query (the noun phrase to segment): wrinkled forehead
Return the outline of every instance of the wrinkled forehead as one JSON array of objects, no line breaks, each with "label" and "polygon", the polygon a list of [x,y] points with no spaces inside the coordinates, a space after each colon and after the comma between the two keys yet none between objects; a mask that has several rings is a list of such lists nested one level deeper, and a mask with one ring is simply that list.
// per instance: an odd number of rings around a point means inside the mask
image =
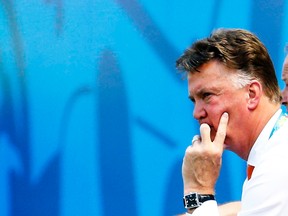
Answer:
[{"label": "wrinkled forehead", "polygon": [[238,73],[234,70],[228,68],[222,64],[216,61],[211,61],[205,64],[203,64],[200,68],[199,66],[199,71],[192,73],[188,73],[187,77],[188,81],[188,88],[189,94],[196,94],[205,90],[215,90],[228,87],[228,88],[232,88],[232,86],[236,87],[237,80],[238,76]]}]

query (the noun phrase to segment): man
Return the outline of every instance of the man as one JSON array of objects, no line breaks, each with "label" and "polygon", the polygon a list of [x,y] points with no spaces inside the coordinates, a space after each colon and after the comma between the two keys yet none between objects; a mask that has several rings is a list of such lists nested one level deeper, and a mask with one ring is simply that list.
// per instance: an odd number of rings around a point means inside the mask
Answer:
[{"label": "man", "polygon": [[[286,108],[288,111],[288,55],[286,55],[283,65],[282,74],[282,79],[285,83],[285,87],[283,91],[282,92],[282,104],[287,107]],[[288,46],[286,46],[287,52],[288,50]]]},{"label": "man", "polygon": [[[194,136],[192,143],[187,149],[183,161],[182,172],[184,187],[184,203],[187,210],[187,215],[204,216],[215,216],[220,214],[215,199],[215,185],[219,175],[223,150],[227,149],[233,151],[249,164],[249,175],[243,186],[241,206],[238,216],[283,216],[288,214],[288,195],[287,191],[288,173],[286,166],[288,162],[288,117],[281,110],[281,94],[271,59],[265,47],[255,35],[245,30],[237,29],[219,29],[209,37],[195,42],[177,61],[177,68],[187,72],[189,98],[194,104],[193,116],[200,122],[200,135]],[[239,206],[239,202],[234,205]]]}]

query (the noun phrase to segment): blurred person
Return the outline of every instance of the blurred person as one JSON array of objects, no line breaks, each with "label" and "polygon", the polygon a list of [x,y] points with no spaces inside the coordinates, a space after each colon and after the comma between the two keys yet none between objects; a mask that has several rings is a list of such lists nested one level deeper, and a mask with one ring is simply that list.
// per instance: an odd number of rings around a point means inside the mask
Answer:
[{"label": "blurred person", "polygon": [[282,103],[286,108],[288,111],[288,53],[287,55],[288,51],[288,46],[287,44],[285,48],[286,56],[283,64],[282,73],[282,80],[284,81],[285,85],[285,86],[282,92]]},{"label": "blurred person", "polygon": [[288,117],[281,109],[281,94],[272,62],[267,50],[257,36],[247,30],[239,29],[218,29],[207,38],[197,41],[183,53],[176,63],[177,69],[187,71],[188,89],[189,97],[194,104],[193,116],[200,122],[200,134],[193,137],[192,144],[186,150],[182,166],[182,173],[184,189],[184,204],[187,211],[186,215],[201,216],[216,216],[224,214],[217,205],[215,198],[215,185],[219,176],[222,160],[222,154],[224,149],[232,151],[247,162],[247,178],[243,185],[241,202],[235,202],[235,210],[226,215],[251,216],[286,216],[288,212],[288,194],[286,190],[288,179],[288,171],[286,170],[288,146]]}]

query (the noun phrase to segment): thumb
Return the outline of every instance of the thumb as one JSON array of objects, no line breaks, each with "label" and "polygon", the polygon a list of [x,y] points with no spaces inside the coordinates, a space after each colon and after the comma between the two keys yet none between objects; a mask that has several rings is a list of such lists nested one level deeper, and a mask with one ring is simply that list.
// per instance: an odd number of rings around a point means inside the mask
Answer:
[{"label": "thumb", "polygon": [[212,143],[210,135],[210,132],[211,130],[209,125],[205,123],[204,123],[200,125],[200,131],[202,144],[203,142],[206,145],[208,145]]}]

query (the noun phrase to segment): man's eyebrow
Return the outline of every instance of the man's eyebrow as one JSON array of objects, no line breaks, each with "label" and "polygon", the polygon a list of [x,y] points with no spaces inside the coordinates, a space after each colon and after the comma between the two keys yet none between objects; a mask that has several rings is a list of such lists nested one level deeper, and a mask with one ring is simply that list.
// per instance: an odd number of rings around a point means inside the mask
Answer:
[{"label": "man's eyebrow", "polygon": [[200,96],[198,95],[203,95],[205,91],[206,93],[207,91],[207,89],[205,88],[200,88],[202,89],[198,89],[196,92],[196,95]]},{"label": "man's eyebrow", "polygon": [[207,87],[209,88],[205,87],[203,88],[198,89],[195,93],[195,95],[201,98],[204,94],[208,92],[212,92],[216,91],[216,88],[212,87]]},{"label": "man's eyebrow", "polygon": [[[194,95],[198,96],[196,97],[200,97],[208,90],[206,88],[201,88],[197,90],[196,91]],[[189,93],[188,97],[193,103],[195,101],[195,97],[191,95],[193,94]]]}]

